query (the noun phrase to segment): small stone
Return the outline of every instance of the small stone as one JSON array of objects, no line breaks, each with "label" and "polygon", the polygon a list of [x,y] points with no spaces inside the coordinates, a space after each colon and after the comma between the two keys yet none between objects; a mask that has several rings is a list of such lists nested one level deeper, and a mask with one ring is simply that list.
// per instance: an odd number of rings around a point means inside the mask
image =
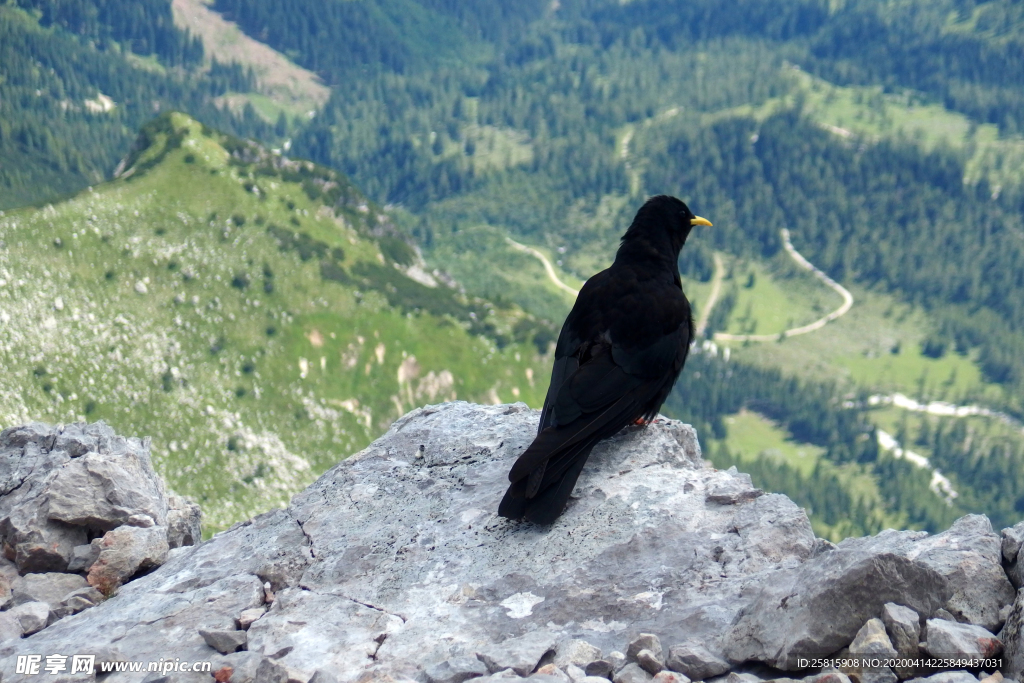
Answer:
[{"label": "small stone", "polygon": [[627,664],[620,670],[616,673],[612,679],[614,683],[645,683],[652,680],[652,676],[642,669],[639,664],[632,662]]},{"label": "small stone", "polygon": [[910,679],[910,683],[971,683],[977,680],[967,671],[958,670],[954,671],[943,671],[927,677]]},{"label": "small stone", "polygon": [[215,659],[212,667],[216,670],[222,670],[226,668],[230,670],[229,678],[224,680],[233,683],[256,683],[256,672],[264,657],[259,652],[239,651]]},{"label": "small stone", "polygon": [[130,515],[124,522],[125,525],[143,528],[149,528],[155,525],[155,522],[151,516],[141,513]]},{"label": "small stone", "polygon": [[640,651],[646,649],[655,657],[660,659],[663,653],[661,644],[659,639],[656,635],[647,633],[642,633],[630,642],[626,654],[627,661],[633,662],[637,660],[637,656]]},{"label": "small stone", "polygon": [[488,675],[488,667],[476,657],[462,656],[449,659],[427,668],[424,673],[429,683],[462,683],[469,679]]},{"label": "small stone", "polygon": [[851,683],[850,679],[846,674],[839,671],[829,671],[806,677],[801,681],[804,683]]},{"label": "small stone", "polygon": [[158,526],[146,528],[127,526],[121,526],[107,532],[102,538],[99,557],[89,570],[88,583],[109,597],[123,584],[129,580],[140,570],[162,565],[166,559],[168,551],[167,534],[166,528]]},{"label": "small stone", "polygon": [[666,664],[668,669],[684,674],[692,680],[700,681],[724,674],[730,669],[729,663],[707,650],[702,644],[691,640],[681,644],[670,647],[669,654]]},{"label": "small stone", "polygon": [[628,661],[626,655],[618,651],[612,651],[603,657],[611,664],[613,674],[614,673],[622,669]]},{"label": "small stone", "polygon": [[985,659],[999,656],[1003,650],[1003,644],[997,637],[982,627],[969,624],[961,624],[940,619],[927,619],[924,636],[927,640],[922,646],[928,653],[936,657],[980,658]]},{"label": "small stone", "polygon": [[248,630],[249,627],[266,613],[266,608],[261,607],[247,609],[242,611],[238,619],[238,625],[241,630]]},{"label": "small stone", "polygon": [[556,655],[553,663],[560,667],[564,667],[570,664],[576,665],[578,667],[584,667],[589,663],[600,659],[602,653],[600,649],[585,640],[577,639],[573,639],[559,645],[556,651]]},{"label": "small stone", "polygon": [[546,677],[552,681],[558,681],[558,683],[571,683],[570,677],[556,665],[552,663],[549,663],[537,669],[537,671],[527,680],[533,680],[537,675]]},{"label": "small stone", "polygon": [[475,682],[484,683],[492,683],[496,681],[513,680],[524,680],[512,668],[507,668],[480,679],[474,679]]},{"label": "small stone", "polygon": [[954,622],[958,623],[956,617],[951,614],[950,612],[943,608],[938,608],[934,614],[934,618],[939,619],[946,621]]},{"label": "small stone", "polygon": [[555,638],[552,634],[541,631],[533,632],[486,647],[477,652],[477,656],[488,668],[492,673],[509,667],[522,677],[529,676],[548,652],[555,651]]},{"label": "small stone", "polygon": [[168,511],[167,516],[168,542],[170,549],[186,546],[191,546],[200,543],[202,539],[201,525],[202,515],[202,510],[197,504],[182,496],[173,495],[168,497]]},{"label": "small stone", "polygon": [[578,681],[586,677],[584,669],[573,664],[568,664],[563,668],[566,674],[573,683],[578,683]]},{"label": "small stone", "polygon": [[1024,540],[1024,522],[1021,522],[1009,528],[1004,528],[1001,533],[1001,552],[1004,563],[1009,564],[1016,562],[1019,550]]},{"label": "small stone", "polygon": [[318,669],[312,676],[307,683],[338,683],[338,679],[334,674],[322,669]]},{"label": "small stone", "polygon": [[13,597],[12,586],[11,587],[12,581],[5,576],[0,575],[0,609],[6,609],[11,602]]},{"label": "small stone", "polygon": [[0,643],[4,643],[12,641],[21,637],[23,633],[23,629],[20,621],[17,615],[11,613],[11,611],[4,611],[0,613]]},{"label": "small stone", "polygon": [[[918,656],[919,652],[920,630],[920,621],[917,612],[907,607],[891,603],[887,603],[883,606],[882,619],[893,646],[896,650],[900,659],[912,659]],[[913,675],[915,668],[911,666],[897,667],[893,671],[901,678],[908,678]]]},{"label": "small stone", "polygon": [[573,664],[566,664],[563,668],[566,674],[573,683],[575,683],[580,679],[581,679],[587,676],[583,668]]},{"label": "small stone", "polygon": [[89,569],[99,556],[100,551],[100,547],[98,543],[91,543],[80,545],[73,548],[67,571],[72,573],[83,572],[88,572]]},{"label": "small stone", "polygon": [[61,604],[66,610],[66,614],[75,614],[98,604],[105,599],[101,593],[92,587],[87,586],[71,592],[61,599]]},{"label": "small stone", "polygon": [[856,675],[861,683],[895,683],[899,680],[894,672],[888,667],[861,669]]},{"label": "small stone", "polygon": [[48,604],[44,602],[27,602],[12,608],[6,612],[16,618],[20,624],[23,634],[27,636],[46,628],[50,614],[50,608]]},{"label": "small stone", "polygon": [[235,652],[244,647],[247,641],[247,635],[245,631],[213,630],[199,629],[199,633],[208,645],[222,654],[227,654]]},{"label": "small stone", "polygon": [[654,676],[653,681],[655,683],[691,683],[689,678],[683,674],[671,671],[661,671]]},{"label": "small stone", "polygon": [[613,664],[609,661],[605,659],[599,659],[589,663],[584,667],[584,671],[588,677],[601,677],[607,679],[613,673]]},{"label": "small stone", "polygon": [[660,656],[656,656],[655,653],[647,649],[642,649],[637,653],[636,658],[637,662],[644,670],[653,675],[658,673],[664,669],[664,663]]},{"label": "small stone", "polygon": [[1004,680],[1001,672],[995,671],[994,673],[987,675],[983,676],[979,674],[979,683],[1000,683]]},{"label": "small stone", "polygon": [[736,472],[733,468],[729,469],[731,476],[714,482],[709,486],[706,496],[707,501],[723,505],[731,505],[756,499],[765,493],[764,491],[754,487],[748,474]]},{"label": "small stone", "polygon": [[255,675],[254,680],[260,683],[289,683],[289,674],[286,667],[268,658],[264,657],[260,662]]},{"label": "small stone", "polygon": [[849,648],[850,655],[869,655],[881,657],[897,657],[897,651],[892,645],[887,634],[882,619],[873,618],[868,620],[858,632]]}]

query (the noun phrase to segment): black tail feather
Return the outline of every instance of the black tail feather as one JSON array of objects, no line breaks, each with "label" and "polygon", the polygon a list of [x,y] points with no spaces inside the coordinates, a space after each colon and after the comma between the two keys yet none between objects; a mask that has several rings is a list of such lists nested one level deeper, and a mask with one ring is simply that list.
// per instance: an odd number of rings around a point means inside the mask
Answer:
[{"label": "black tail feather", "polygon": [[559,481],[540,492],[535,498],[526,499],[525,518],[529,521],[539,525],[545,525],[552,524],[562,513],[574,488],[591,450],[594,445],[590,445],[565,472]]}]

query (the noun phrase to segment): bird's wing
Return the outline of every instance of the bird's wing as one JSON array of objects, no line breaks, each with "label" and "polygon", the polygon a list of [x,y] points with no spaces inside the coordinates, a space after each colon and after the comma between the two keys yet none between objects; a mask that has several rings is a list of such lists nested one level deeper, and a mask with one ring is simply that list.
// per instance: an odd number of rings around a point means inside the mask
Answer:
[{"label": "bird's wing", "polygon": [[[665,383],[672,384],[681,366],[686,347],[688,324],[684,324],[674,333],[665,336],[646,348],[632,351],[617,350],[614,345],[598,344],[584,361],[561,382],[557,390],[550,390],[545,410],[557,426],[544,426],[532,444],[519,458],[508,473],[510,481],[515,482],[527,477],[538,468],[544,467],[541,489],[560,476],[580,453],[579,446],[589,447],[645,415],[652,398],[663,392]],[[631,372],[635,367],[641,371]]]}]

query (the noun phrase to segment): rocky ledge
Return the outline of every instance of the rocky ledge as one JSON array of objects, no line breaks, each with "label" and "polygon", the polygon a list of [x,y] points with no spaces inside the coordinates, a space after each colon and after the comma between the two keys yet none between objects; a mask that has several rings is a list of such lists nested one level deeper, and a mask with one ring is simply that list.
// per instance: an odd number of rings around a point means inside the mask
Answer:
[{"label": "rocky ledge", "polygon": [[[721,680],[725,683],[802,679],[811,683],[886,683],[928,676],[931,683],[1017,680],[1024,665],[1024,607],[1017,558],[1024,536],[1024,523],[996,535],[985,516],[965,516],[942,534],[895,530],[834,545],[814,536],[805,513],[786,497],[756,490],[744,473],[716,470],[702,460],[693,428],[670,420],[624,431],[596,448],[564,515],[548,528],[496,517],[509,466],[532,439],[539,414],[523,405],[481,406],[458,402],[415,410],[394,423],[386,435],[325,474],[284,509],[270,511],[201,543],[171,551],[164,565],[111,590],[112,597],[22,638],[10,637],[2,644],[3,681],[37,680],[38,676],[15,674],[16,655],[96,653],[97,664],[122,661],[212,662],[211,673],[104,674],[102,681],[220,681],[265,683],[351,681],[478,682],[525,678],[552,683]],[[83,445],[60,451],[57,437],[22,438],[22,460],[50,461],[49,482],[91,451]],[[7,472],[19,471],[8,429],[1,531],[17,559],[39,556],[15,531],[10,496],[22,495]],[[74,539],[54,566],[17,563],[23,583],[40,571],[72,571],[81,546]],[[33,504],[50,522],[95,528],[91,516],[62,521],[53,487]],[[116,504],[120,530],[139,514],[149,515],[155,528],[172,528],[168,513]],[[945,672],[917,667],[914,657],[953,658]],[[862,668],[852,657],[903,658],[892,667]],[[837,668],[816,660],[834,654],[849,660]],[[1001,674],[990,660],[1005,656]]]}]

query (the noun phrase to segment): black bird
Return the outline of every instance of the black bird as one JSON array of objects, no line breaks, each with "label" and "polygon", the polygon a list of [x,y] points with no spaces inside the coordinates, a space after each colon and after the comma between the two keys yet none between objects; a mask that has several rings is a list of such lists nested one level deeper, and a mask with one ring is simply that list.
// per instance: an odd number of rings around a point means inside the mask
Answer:
[{"label": "black bird", "polygon": [[640,209],[622,239],[612,266],[587,280],[561,330],[556,347],[552,375],[535,440],[519,457],[508,475],[511,485],[499,505],[499,515],[512,519],[524,518],[538,524],[550,524],[561,514],[594,444],[631,424],[646,424],[657,414],[682,369],[695,331],[690,306],[683,292],[678,267],[679,252],[694,225],[711,226],[710,221],[694,215],[681,200],[667,195],[650,198]]}]

